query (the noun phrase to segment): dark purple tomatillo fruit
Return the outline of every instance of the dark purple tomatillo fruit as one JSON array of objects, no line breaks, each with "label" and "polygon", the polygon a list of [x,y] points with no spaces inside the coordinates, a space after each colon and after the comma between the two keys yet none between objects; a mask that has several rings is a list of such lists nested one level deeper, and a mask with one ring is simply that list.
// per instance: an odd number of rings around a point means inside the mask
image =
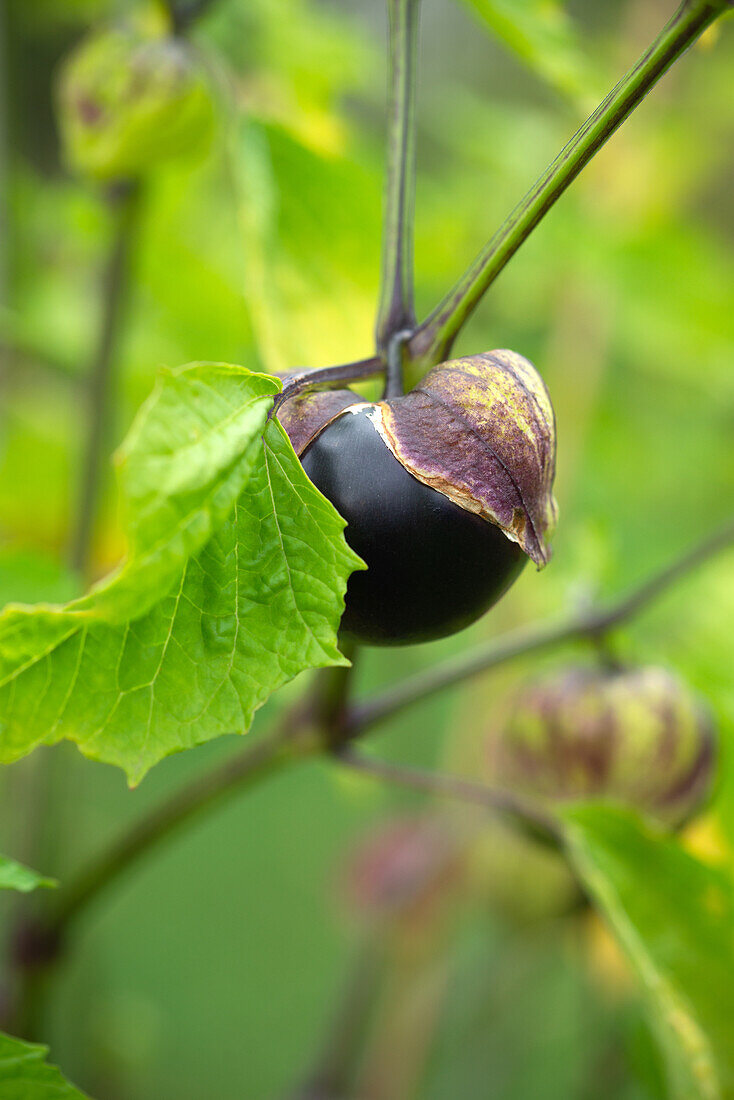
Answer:
[{"label": "dark purple tomatillo fruit", "polygon": [[346,520],[346,540],[369,568],[350,577],[341,627],[344,633],[365,644],[394,645],[427,641],[457,632],[484,614],[515,580],[529,556],[541,567],[549,558],[544,538],[556,515],[551,490],[555,453],[553,413],[545,387],[531,364],[510,352],[494,352],[442,365],[430,373],[416,390],[388,401],[366,403],[349,390],[312,394],[285,402],[279,414],[309,477]]},{"label": "dark purple tomatillo fruit", "polygon": [[368,564],[368,570],[354,573],[350,579],[341,630],[357,639],[377,645],[428,640],[461,630],[490,608],[517,576],[527,558],[517,544],[509,541],[498,527],[452,502],[443,494],[419,481],[392,455],[373,423],[370,406],[359,406],[339,417],[313,440],[300,459],[307,474],[347,522],[346,537],[352,549]]}]

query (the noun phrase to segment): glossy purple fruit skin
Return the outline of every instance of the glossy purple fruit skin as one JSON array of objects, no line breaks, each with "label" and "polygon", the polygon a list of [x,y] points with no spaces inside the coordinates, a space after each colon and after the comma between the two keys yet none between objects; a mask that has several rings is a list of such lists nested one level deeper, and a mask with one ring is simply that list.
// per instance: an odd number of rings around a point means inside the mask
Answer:
[{"label": "glossy purple fruit skin", "polygon": [[518,576],[528,557],[495,525],[463,509],[410,474],[392,454],[369,417],[369,405],[336,417],[306,448],[300,459],[308,476],[347,521],[346,540],[366,563],[369,569],[351,574],[341,626],[343,633],[364,644],[397,645],[424,642],[455,633],[478,619],[498,600]]}]

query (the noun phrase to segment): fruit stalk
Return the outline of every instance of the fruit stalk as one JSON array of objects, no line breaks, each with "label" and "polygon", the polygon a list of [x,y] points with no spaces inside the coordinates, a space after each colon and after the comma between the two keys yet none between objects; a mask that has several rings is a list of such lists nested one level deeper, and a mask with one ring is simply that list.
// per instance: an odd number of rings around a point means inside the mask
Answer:
[{"label": "fruit stalk", "polygon": [[460,776],[414,768],[370,757],[345,747],[336,754],[336,759],[344,766],[388,783],[485,807],[508,818],[524,832],[556,849],[561,844],[561,828],[551,813],[546,813],[541,806],[510,791],[491,787]]},{"label": "fruit stalk", "polygon": [[110,206],[114,222],[113,237],[102,285],[101,315],[97,341],[88,378],[88,399],[89,411],[87,435],[78,491],[78,512],[70,549],[70,564],[73,569],[83,575],[88,572],[91,555],[91,546],[105,455],[114,377],[115,361],[125,306],[130,287],[131,262],[138,230],[140,202],[140,188],[138,183],[126,182],[116,185],[110,192]]},{"label": "fruit stalk", "polygon": [[731,7],[727,0],[686,0],[636,64],[611,91],[515,208],[454,287],[415,332],[410,344],[410,356],[414,371],[421,373],[449,357],[455,339],[484,295],[508,262],[577,176],[677,59],[717,18]]}]

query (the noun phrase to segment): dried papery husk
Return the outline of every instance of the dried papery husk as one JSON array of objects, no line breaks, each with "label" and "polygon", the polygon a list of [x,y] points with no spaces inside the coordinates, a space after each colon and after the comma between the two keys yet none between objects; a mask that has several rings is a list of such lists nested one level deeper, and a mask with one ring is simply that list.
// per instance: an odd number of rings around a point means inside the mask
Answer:
[{"label": "dried papery husk", "polygon": [[712,717],[700,699],[678,677],[664,668],[651,666],[618,671],[576,666],[525,684],[504,725],[492,739],[493,777],[507,787],[550,800],[611,799],[650,813],[669,825],[678,825],[692,815],[706,799],[714,775],[716,741]]},{"label": "dried papery husk", "polygon": [[397,459],[419,480],[437,490],[462,507],[499,526],[541,568],[550,558],[547,539],[555,526],[557,511],[552,491],[556,453],[555,418],[548,391],[532,363],[510,350],[498,350],[447,362],[433,369],[414,390],[403,396],[376,405],[375,424]]},{"label": "dried papery husk", "polygon": [[363,401],[359,395],[347,388],[329,391],[310,391],[285,400],[278,410],[278,418],[289,437],[296,454],[300,457],[314,437],[337,417],[342,411]]}]

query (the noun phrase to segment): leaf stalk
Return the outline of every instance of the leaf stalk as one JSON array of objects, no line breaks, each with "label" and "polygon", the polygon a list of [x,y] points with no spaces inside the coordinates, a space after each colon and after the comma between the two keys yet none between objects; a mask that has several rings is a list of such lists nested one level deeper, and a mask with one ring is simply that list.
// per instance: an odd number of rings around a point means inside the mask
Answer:
[{"label": "leaf stalk", "polygon": [[390,339],[397,331],[415,326],[413,295],[413,232],[415,177],[415,111],[416,61],[420,0],[388,0],[390,46],[387,163],[380,290],[376,327],[376,346],[379,353],[385,356]]},{"label": "leaf stalk", "polygon": [[635,65],[612,90],[527,193],[452,289],[415,332],[410,344],[410,360],[421,373],[449,357],[455,340],[487,291],[512,257],[583,169],[677,59],[717,18],[731,7],[726,0],[684,0],[678,10]]}]

